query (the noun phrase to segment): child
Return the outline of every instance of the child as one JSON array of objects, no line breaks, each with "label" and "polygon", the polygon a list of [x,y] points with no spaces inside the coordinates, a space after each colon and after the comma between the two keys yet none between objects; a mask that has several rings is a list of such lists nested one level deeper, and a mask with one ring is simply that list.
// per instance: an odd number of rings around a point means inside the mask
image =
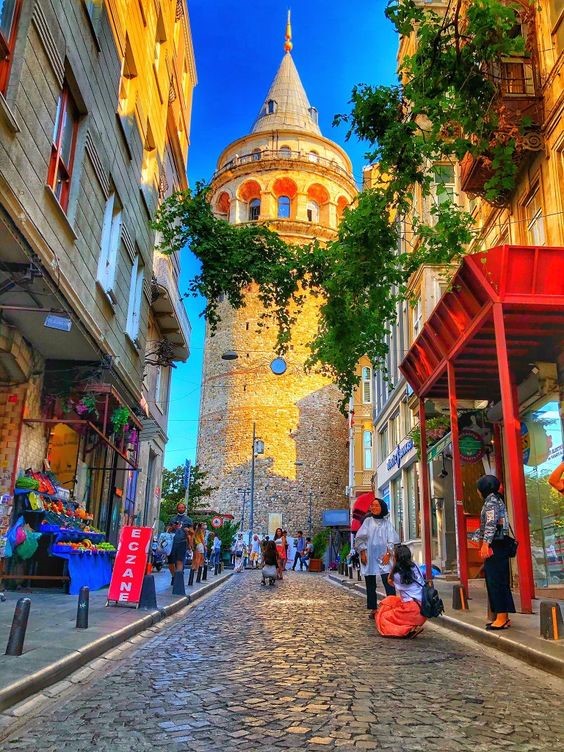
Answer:
[{"label": "child", "polygon": [[266,544],[263,551],[263,558],[264,564],[262,570],[262,576],[261,585],[266,585],[266,579],[268,578],[270,586],[274,585],[277,575],[277,551],[275,542],[273,540],[269,540]]},{"label": "child", "polygon": [[408,546],[399,544],[395,547],[394,556],[394,561],[389,578],[391,583],[395,588],[397,595],[389,595],[381,603],[376,613],[376,627],[381,635],[387,637],[414,637],[422,631],[422,627],[426,620],[420,613],[420,609],[424,579],[417,565],[413,562],[411,552]]}]

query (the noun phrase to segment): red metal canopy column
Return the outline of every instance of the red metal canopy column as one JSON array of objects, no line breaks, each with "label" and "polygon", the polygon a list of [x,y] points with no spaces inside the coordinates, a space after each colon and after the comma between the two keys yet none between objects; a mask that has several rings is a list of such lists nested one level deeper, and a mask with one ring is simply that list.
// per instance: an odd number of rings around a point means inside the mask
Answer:
[{"label": "red metal canopy column", "polygon": [[515,525],[515,536],[520,543],[517,553],[521,607],[522,613],[532,613],[532,600],[535,594],[530,542],[530,536],[525,481],[523,467],[523,458],[519,412],[509,364],[503,308],[501,303],[493,303],[493,318],[500,384],[502,408],[507,454],[506,459],[507,463],[506,484],[510,491]]},{"label": "red metal canopy column", "polygon": [[426,569],[426,580],[432,580],[432,558],[431,535],[431,505],[429,471],[427,453],[426,418],[425,415],[425,400],[420,397],[419,403],[420,439],[420,487],[422,504],[423,532],[424,561]]},{"label": "red metal canopy column", "polygon": [[447,366],[451,433],[455,501],[456,507],[456,526],[458,570],[460,581],[468,597],[468,575],[466,521],[464,516],[461,459],[459,444],[458,416],[457,409],[456,379],[453,363],[449,359]]}]

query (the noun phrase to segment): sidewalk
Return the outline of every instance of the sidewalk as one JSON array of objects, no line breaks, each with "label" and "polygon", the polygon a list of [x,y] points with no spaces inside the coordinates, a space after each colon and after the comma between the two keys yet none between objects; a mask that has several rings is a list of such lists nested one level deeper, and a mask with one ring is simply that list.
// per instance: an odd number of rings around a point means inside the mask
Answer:
[{"label": "sidewalk", "polygon": [[[454,610],[452,606],[452,597],[453,587],[457,582],[435,579],[434,584],[441,596],[445,607],[445,613],[439,618],[432,620],[432,624],[455,631],[485,645],[509,654],[535,667],[560,677],[564,677],[564,640],[556,641],[546,640],[540,636],[540,600],[533,601],[534,614],[530,615],[518,613],[511,615],[512,628],[499,632],[491,632],[484,629],[487,619],[487,600],[484,580],[474,580],[470,581],[468,611]],[[329,574],[329,579],[356,591],[364,597],[365,587],[363,582],[358,582],[356,572],[353,580],[335,573]],[[515,605],[518,611],[520,606],[518,594],[514,592]],[[378,591],[379,598],[386,595],[382,592]],[[560,605],[564,610],[564,601],[559,601]]]},{"label": "sidewalk", "polygon": [[[100,655],[183,608],[228,579],[233,572],[225,572],[217,576],[210,572],[207,581],[186,589],[188,596],[175,596],[171,594],[169,570],[164,570],[159,573],[154,572],[158,610],[149,611],[122,607],[106,607],[107,588],[90,593],[89,627],[86,631],[75,629],[78,596],[42,591],[24,592],[6,592],[7,601],[0,604],[0,711],[60,680]],[[17,599],[28,596],[32,601],[23,654],[17,657],[4,655]]]}]

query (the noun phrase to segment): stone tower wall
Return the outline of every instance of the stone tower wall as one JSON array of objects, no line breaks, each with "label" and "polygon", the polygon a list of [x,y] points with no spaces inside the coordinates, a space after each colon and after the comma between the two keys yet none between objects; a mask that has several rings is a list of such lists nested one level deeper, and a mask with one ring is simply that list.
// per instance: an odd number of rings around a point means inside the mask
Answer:
[{"label": "stone tower wall", "polygon": [[[244,529],[249,527],[249,494],[244,491],[250,487],[253,423],[266,451],[255,459],[254,531],[269,532],[269,514],[282,514],[282,524],[292,534],[298,529],[308,531],[311,504],[313,530],[320,528],[322,509],[348,507],[345,492],[348,480],[348,425],[338,408],[339,392],[327,378],[317,373],[305,373],[304,364],[310,353],[307,347],[317,328],[319,300],[308,296],[293,329],[292,342],[286,357],[287,373],[276,377],[269,368],[275,353],[276,329],[272,323],[258,328],[264,310],[254,289],[249,291],[245,307],[235,312],[226,302],[221,309],[222,322],[215,336],[206,335],[197,463],[208,473],[208,484],[217,487],[210,500],[213,508],[241,519],[244,497],[246,501]],[[288,144],[294,154],[291,160],[280,160],[264,141],[264,135],[255,135],[227,149],[222,156],[210,199],[217,213],[235,224],[247,219],[250,181],[260,187],[260,218],[289,242],[306,242],[316,237],[324,242],[335,237],[339,217],[345,204],[351,203],[356,192],[343,152],[328,140],[299,135],[300,152],[290,134],[278,134],[277,144]],[[294,190],[291,216],[287,219],[277,219],[277,196],[287,189]],[[307,220],[307,201],[316,196],[322,199],[318,224]],[[232,349],[238,353],[237,361],[222,360],[222,354]],[[257,148],[266,149],[259,160],[246,158]],[[314,148],[321,161],[315,163],[308,154]]]}]

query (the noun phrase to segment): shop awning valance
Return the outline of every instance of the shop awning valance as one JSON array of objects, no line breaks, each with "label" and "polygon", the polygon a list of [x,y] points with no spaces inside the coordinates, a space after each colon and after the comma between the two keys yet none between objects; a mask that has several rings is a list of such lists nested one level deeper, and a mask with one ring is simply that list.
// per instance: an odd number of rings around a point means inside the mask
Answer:
[{"label": "shop awning valance", "polygon": [[452,281],[451,288],[440,300],[401,364],[400,369],[419,397],[448,398],[447,362],[451,362],[455,368],[458,399],[498,400],[500,396],[496,338],[493,316],[494,304],[502,305],[508,356],[517,383],[525,378],[536,360],[556,360],[564,335],[564,248],[504,245],[482,253],[470,255],[464,258]]}]

